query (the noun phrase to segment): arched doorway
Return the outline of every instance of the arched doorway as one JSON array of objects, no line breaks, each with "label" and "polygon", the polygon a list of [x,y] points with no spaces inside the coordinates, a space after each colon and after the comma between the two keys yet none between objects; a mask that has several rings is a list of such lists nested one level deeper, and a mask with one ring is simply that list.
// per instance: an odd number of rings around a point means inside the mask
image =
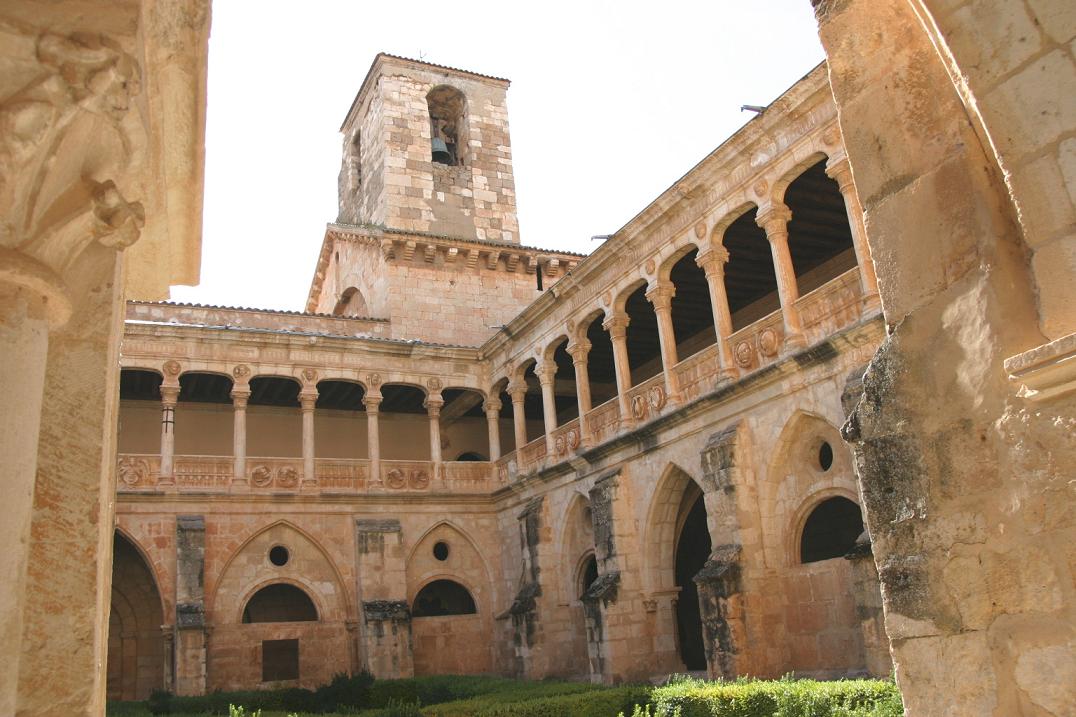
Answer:
[{"label": "arched doorway", "polygon": [[107,655],[107,699],[112,700],[145,700],[153,690],[163,688],[165,671],[164,638],[162,631],[163,615],[160,595],[151,570],[136,547],[120,533],[114,535],[113,560],[113,571]]},{"label": "arched doorway", "polygon": [[675,552],[675,584],[680,590],[676,605],[676,616],[680,657],[689,671],[704,671],[707,667],[697,586],[693,578],[704,566],[711,552],[711,541],[707,523],[706,511],[702,492],[693,481],[689,481],[683,496],[677,521],[678,528]]}]

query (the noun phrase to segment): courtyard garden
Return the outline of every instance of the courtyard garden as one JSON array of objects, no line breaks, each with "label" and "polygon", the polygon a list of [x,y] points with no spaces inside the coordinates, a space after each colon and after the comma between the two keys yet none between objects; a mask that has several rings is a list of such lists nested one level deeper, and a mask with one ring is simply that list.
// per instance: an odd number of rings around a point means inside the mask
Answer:
[{"label": "courtyard garden", "polygon": [[228,717],[285,717],[313,715],[348,715],[362,717],[602,717],[746,717],[900,717],[903,713],[899,692],[892,681],[867,679],[822,681],[800,679],[713,681],[679,677],[662,686],[642,685],[607,686],[565,681],[526,681],[486,676],[440,676],[393,680],[375,680],[365,673],[351,677],[341,675],[317,690],[289,689],[241,692],[218,692],[199,697],[179,697],[158,691],[146,702],[110,702],[107,717],[147,717],[164,714],[182,717],[221,715]]}]

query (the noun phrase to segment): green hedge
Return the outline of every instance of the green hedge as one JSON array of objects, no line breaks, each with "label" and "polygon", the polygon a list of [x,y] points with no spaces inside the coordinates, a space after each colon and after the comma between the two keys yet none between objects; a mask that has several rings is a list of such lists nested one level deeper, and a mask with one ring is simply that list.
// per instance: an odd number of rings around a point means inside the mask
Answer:
[{"label": "green hedge", "polygon": [[[654,706],[653,717],[790,717],[903,717],[903,708],[898,690],[893,682],[877,680],[845,680],[826,682],[785,678],[775,681],[743,679],[731,682],[683,679],[653,690],[649,698]],[[647,714],[643,708],[637,714]]]},{"label": "green hedge", "polygon": [[297,689],[216,693],[200,697],[175,697],[159,693],[148,703],[109,704],[109,717],[145,715],[147,708],[155,714],[196,715],[228,715],[228,705],[242,705],[249,712],[259,709],[279,715],[286,713],[357,713],[366,717],[402,717],[421,713],[424,717],[612,717],[714,717],[903,717],[900,695],[892,681],[860,680],[821,682],[788,678],[776,681],[743,679],[730,682],[682,678],[664,686],[635,685],[612,687],[574,682],[552,681],[526,681],[484,676],[441,676],[375,681],[365,674],[353,677],[338,676],[331,684],[313,691]]},{"label": "green hedge", "polygon": [[560,683],[540,684],[539,688],[525,690],[515,690],[478,697],[470,700],[424,707],[422,711],[425,717],[613,717],[622,711],[630,714],[634,705],[649,702],[650,686],[603,687],[584,684]]}]

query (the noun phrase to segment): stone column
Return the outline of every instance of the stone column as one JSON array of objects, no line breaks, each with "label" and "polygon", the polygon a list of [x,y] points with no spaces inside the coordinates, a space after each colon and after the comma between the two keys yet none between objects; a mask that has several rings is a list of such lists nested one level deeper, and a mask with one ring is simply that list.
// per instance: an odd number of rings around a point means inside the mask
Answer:
[{"label": "stone column", "polygon": [[250,391],[246,384],[235,384],[230,394],[233,402],[233,449],[234,463],[232,484],[238,486],[248,486],[246,467],[246,441],[247,437],[246,424],[246,413],[247,403],[250,395]]},{"label": "stone column", "polygon": [[302,453],[303,465],[302,488],[309,489],[316,487],[315,437],[314,430],[314,414],[318,393],[315,386],[304,387],[299,396],[302,416]]},{"label": "stone column", "polygon": [[383,397],[379,391],[368,390],[363,399],[363,403],[366,410],[367,435],[369,468],[369,481],[374,482],[381,480],[380,460],[379,417],[379,407]]},{"label": "stone column", "polygon": [[772,204],[765,210],[757,214],[756,223],[764,229],[770,245],[778,287],[784,325],[785,345],[789,347],[802,347],[806,344],[796,303],[799,297],[796,276],[788,244],[788,234],[787,225],[791,218],[791,211],[784,204]]},{"label": "stone column", "polygon": [[524,408],[524,401],[527,390],[526,383],[522,378],[517,381],[512,381],[508,384],[507,391],[512,399],[515,448],[517,455],[523,446],[527,444],[526,418]]},{"label": "stone column", "polygon": [[500,434],[499,421],[502,405],[499,399],[491,397],[486,400],[483,405],[486,414],[489,440],[489,456],[491,462],[495,462],[500,459],[501,455]]},{"label": "stone column", "polygon": [[440,412],[444,402],[440,392],[431,390],[424,401],[423,406],[427,411],[429,419],[430,449],[431,461],[433,465],[433,477],[442,478],[442,465],[440,419]]},{"label": "stone column", "polygon": [[180,388],[177,382],[175,385],[161,385],[160,390],[162,403],[160,468],[159,485],[164,486],[174,485],[175,408],[177,404]]},{"label": "stone column", "polygon": [[739,373],[735,364],[729,339],[734,330],[725,285],[725,265],[729,260],[729,252],[722,246],[714,246],[698,252],[695,263],[704,271],[708,286],[716,333],[719,359],[719,375],[721,379],[734,379]]},{"label": "stone column", "polygon": [[603,328],[609,333],[612,344],[621,424],[628,425],[632,422],[632,418],[628,401],[628,392],[632,386],[626,338],[630,317],[624,312],[615,312],[603,320]]},{"label": "stone column", "polygon": [[586,359],[591,353],[591,342],[583,338],[568,344],[568,353],[571,357],[571,363],[576,369],[576,399],[579,404],[579,440],[583,445],[587,445],[586,416],[591,410],[591,377],[589,368],[587,368]]},{"label": "stone column", "polygon": [[542,392],[543,408],[543,417],[547,450],[547,455],[551,457],[555,454],[554,441],[553,435],[557,427],[555,396],[555,377],[557,368],[555,362],[551,359],[547,359],[536,367],[535,373],[539,380]]},{"label": "stone column", "polygon": [[671,312],[671,302],[675,294],[675,285],[670,281],[660,281],[646,291],[645,297],[653,306],[657,319],[660,348],[667,395],[671,401],[677,400],[679,394],[678,383],[674,369],[678,361],[675,332]]},{"label": "stone column", "polygon": [[3,368],[0,379],[7,406],[0,414],[0,455],[5,457],[0,463],[0,481],[5,503],[5,515],[0,524],[0,533],[5,549],[0,556],[0,604],[0,644],[5,654],[5,666],[0,672],[0,714],[14,714],[25,594],[26,570],[29,549],[30,529],[49,332],[48,298],[18,285],[0,284],[0,364]]},{"label": "stone column", "polygon": [[853,181],[852,172],[847,157],[842,157],[836,161],[828,160],[825,169],[827,175],[837,181],[839,188],[844,200],[859,271],[864,306],[872,311],[881,308],[875,271],[870,248],[867,242],[862,209]]}]

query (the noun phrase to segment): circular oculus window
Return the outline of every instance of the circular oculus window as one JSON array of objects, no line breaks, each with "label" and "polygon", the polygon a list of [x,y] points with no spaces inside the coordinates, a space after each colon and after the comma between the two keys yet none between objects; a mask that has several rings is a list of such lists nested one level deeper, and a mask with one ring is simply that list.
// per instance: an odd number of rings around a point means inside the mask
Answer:
[{"label": "circular oculus window", "polygon": [[281,567],[285,566],[288,562],[290,558],[290,554],[287,548],[281,545],[278,545],[271,548],[268,555],[270,561],[274,566]]}]

